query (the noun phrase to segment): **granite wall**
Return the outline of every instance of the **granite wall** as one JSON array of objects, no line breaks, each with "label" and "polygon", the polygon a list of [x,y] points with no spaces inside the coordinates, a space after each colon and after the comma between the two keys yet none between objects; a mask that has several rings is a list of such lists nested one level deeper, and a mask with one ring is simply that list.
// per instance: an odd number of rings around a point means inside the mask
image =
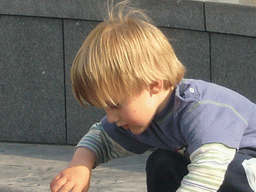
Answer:
[{"label": "granite wall", "polygon": [[[1,73],[0,80],[0,141],[17,142],[63,144],[76,144],[94,122],[99,121],[104,115],[104,111],[91,108],[82,108],[74,98],[71,91],[69,74],[71,65],[76,53],[87,35],[104,17],[105,0],[70,0],[1,0],[0,5],[0,69]],[[246,96],[256,103],[256,21],[256,7],[209,2],[177,0],[134,0],[135,5],[147,10],[148,14],[169,38],[178,56],[187,68],[186,78],[199,78],[226,86]]]}]

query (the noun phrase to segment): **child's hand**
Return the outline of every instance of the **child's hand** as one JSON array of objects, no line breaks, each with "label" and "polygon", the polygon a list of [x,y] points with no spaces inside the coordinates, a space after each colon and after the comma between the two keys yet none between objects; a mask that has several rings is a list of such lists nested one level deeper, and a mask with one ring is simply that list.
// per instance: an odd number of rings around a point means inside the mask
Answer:
[{"label": "child's hand", "polygon": [[89,188],[90,181],[91,171],[94,166],[95,162],[95,157],[94,153],[87,149],[82,147],[77,149],[70,164],[68,168],[65,169],[53,179],[50,185],[50,188],[52,192],[87,192]]},{"label": "child's hand", "polygon": [[50,188],[52,192],[70,192],[68,191],[77,192],[87,192],[89,188],[90,180],[90,175],[91,175],[90,171],[87,167],[83,166],[77,166],[73,167],[69,167],[65,169],[53,179],[50,185]]}]

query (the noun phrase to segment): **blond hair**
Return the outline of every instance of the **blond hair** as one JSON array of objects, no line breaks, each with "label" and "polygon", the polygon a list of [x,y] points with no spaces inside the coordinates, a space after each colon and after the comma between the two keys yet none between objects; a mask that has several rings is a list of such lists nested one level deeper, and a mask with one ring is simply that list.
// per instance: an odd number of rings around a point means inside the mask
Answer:
[{"label": "blond hair", "polygon": [[120,102],[125,97],[130,97],[139,92],[148,85],[159,79],[163,80],[166,89],[180,82],[184,75],[184,67],[177,58],[170,43],[163,33],[158,28],[151,24],[143,11],[129,7],[126,0],[114,6],[112,3],[109,9],[109,18],[105,20],[93,29],[84,42],[76,56],[71,69],[71,78],[73,91],[77,100],[84,106],[88,103],[95,106],[106,107],[108,101],[115,105]]}]

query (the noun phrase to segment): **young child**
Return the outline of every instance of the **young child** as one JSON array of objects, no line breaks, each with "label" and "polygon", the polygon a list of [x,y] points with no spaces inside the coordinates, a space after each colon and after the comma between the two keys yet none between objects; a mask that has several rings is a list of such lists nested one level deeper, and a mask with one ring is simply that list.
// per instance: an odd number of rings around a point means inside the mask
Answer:
[{"label": "young child", "polygon": [[150,23],[145,15],[139,10],[127,8],[126,2],[122,2],[110,8],[109,18],[97,26],[88,36],[79,51],[74,61],[71,72],[71,77],[74,94],[78,101],[84,106],[88,104],[98,107],[102,107],[106,112],[106,116],[100,122],[93,125],[89,131],[78,144],[73,158],[69,166],[53,179],[51,183],[51,191],[72,192],[88,191],[89,187],[91,171],[96,166],[109,160],[134,154],[140,154],[151,149],[157,149],[149,156],[146,167],[148,192],[193,191],[193,192],[208,191],[232,192],[236,191],[247,192],[256,192],[256,105],[241,95],[223,87],[203,81],[190,79],[183,79],[184,73],[184,68],[177,58],[168,40],[159,29]]}]

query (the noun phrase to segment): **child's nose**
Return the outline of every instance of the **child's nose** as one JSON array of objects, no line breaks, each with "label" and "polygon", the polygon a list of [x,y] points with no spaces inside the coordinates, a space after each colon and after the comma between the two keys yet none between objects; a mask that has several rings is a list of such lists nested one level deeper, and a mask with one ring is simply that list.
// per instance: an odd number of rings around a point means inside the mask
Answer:
[{"label": "child's nose", "polygon": [[115,123],[119,120],[118,113],[113,110],[109,109],[111,110],[105,110],[106,112],[107,118],[109,123]]}]

